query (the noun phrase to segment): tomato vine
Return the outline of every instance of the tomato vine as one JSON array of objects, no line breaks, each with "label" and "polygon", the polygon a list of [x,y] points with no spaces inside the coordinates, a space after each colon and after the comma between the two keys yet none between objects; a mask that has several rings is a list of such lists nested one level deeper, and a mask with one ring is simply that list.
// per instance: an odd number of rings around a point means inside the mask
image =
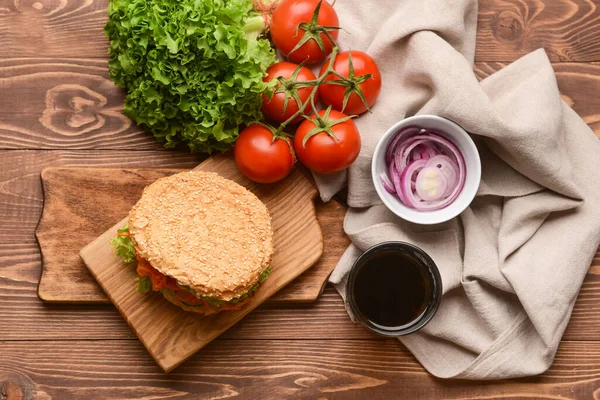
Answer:
[{"label": "tomato vine", "polygon": [[[298,110],[276,128],[271,127],[274,138],[285,136],[285,128],[296,120],[300,116],[313,121],[317,127],[322,127],[335,141],[337,139],[330,128],[341,121],[329,119],[329,111],[320,117],[315,100],[320,85],[337,85],[346,87],[344,97],[342,111],[343,112],[351,95],[355,94],[361,99],[367,110],[371,111],[359,84],[372,78],[372,74],[355,76],[351,53],[349,57],[349,77],[345,77],[334,69],[335,61],[340,51],[340,47],[330,31],[342,29],[338,26],[322,26],[317,23],[323,0],[321,0],[315,8],[310,22],[302,22],[296,27],[296,31],[303,30],[304,34],[290,54],[313,39],[325,54],[325,50],[321,36],[323,33],[333,45],[330,58],[326,62],[327,68],[314,80],[300,81],[296,79],[300,71],[304,66],[304,62],[298,65],[291,78],[276,77],[280,85],[270,94],[282,93],[286,95],[283,107],[284,113],[287,108],[289,99],[295,100],[298,106]],[[312,87],[311,93],[305,101],[301,100],[297,90],[307,87]],[[306,112],[309,105],[313,115],[307,117]],[[337,79],[325,79],[333,74]],[[346,120],[357,116],[350,115]],[[305,139],[303,145],[307,143]]]}]

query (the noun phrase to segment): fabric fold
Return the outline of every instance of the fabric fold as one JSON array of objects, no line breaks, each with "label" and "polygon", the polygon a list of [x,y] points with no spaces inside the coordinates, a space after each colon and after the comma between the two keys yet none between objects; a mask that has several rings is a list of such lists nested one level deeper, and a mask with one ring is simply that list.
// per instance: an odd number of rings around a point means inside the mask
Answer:
[{"label": "fabric fold", "polygon": [[[348,0],[337,2],[336,7],[343,25],[358,27],[351,35],[340,33],[341,47],[367,51],[377,60],[383,76],[383,91],[373,111],[356,120],[363,142],[360,156],[346,173],[316,177],[322,198],[330,198],[347,183],[349,209],[343,226],[352,242],[329,279],[344,298],[347,273],[358,256],[370,246],[386,241],[397,240],[413,243],[428,252],[440,270],[443,284],[442,302],[436,316],[420,331],[400,339],[429,372],[441,378],[481,379],[502,379],[539,374],[550,366],[569,318],[580,287],[600,240],[600,142],[581,118],[561,100],[552,66],[543,50],[535,51],[479,82],[473,72],[477,9],[476,0],[456,0],[444,2],[416,0],[386,1],[373,3]],[[379,138],[396,122],[413,114],[435,114],[453,120],[469,132],[478,146],[482,161],[482,180],[476,197],[469,208],[453,221],[435,226],[420,226],[401,220],[382,205],[373,187],[370,170],[371,157]]]}]

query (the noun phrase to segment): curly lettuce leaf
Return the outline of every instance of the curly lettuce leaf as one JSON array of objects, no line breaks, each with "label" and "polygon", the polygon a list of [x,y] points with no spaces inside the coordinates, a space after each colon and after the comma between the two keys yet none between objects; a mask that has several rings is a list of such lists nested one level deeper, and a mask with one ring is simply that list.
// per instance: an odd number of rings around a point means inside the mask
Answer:
[{"label": "curly lettuce leaf", "polygon": [[[115,254],[123,259],[124,263],[132,263],[136,259],[135,254],[135,249],[133,243],[129,237],[130,236],[116,236],[110,240],[111,247],[115,248]],[[118,230],[118,233],[129,233],[129,229],[126,224],[123,228]]]},{"label": "curly lettuce leaf", "polygon": [[231,147],[238,135],[238,126],[260,120],[261,95],[270,85],[263,82],[267,67],[275,62],[274,53],[268,41],[258,37],[264,28],[263,17],[252,12],[251,0],[111,0],[108,8],[109,18],[104,31],[110,42],[109,76],[118,86],[127,89],[124,112],[137,123],[150,132],[168,149],[185,142],[193,152],[223,151]]},{"label": "curly lettuce leaf", "polygon": [[152,289],[152,283],[151,279],[147,276],[140,276],[136,278],[136,291],[143,294],[150,292]]},{"label": "curly lettuce leaf", "polygon": [[249,296],[256,291],[261,283],[267,279],[271,272],[271,268],[267,267],[261,274],[259,278],[259,281],[250,288],[249,291],[242,295],[238,297],[231,300],[229,301],[232,303],[237,303],[244,300]]},{"label": "curly lettuce leaf", "polygon": [[269,277],[271,273],[271,269],[270,266],[263,270],[263,271],[259,277],[259,283],[261,283]]},{"label": "curly lettuce leaf", "polygon": [[257,290],[260,285],[263,281],[267,279],[271,272],[271,268],[267,267],[261,274],[258,282],[253,285],[246,293],[240,296],[227,301],[218,300],[210,297],[202,296],[197,294],[188,286],[179,286],[200,299],[207,301],[216,306],[219,306],[225,303],[236,303],[240,302],[244,300]]},{"label": "curly lettuce leaf", "polygon": [[[129,236],[120,236],[120,235],[111,239],[110,244],[115,250],[115,254],[123,259],[124,263],[133,263],[136,259],[135,249]],[[271,272],[271,268],[267,267],[261,274],[257,283],[256,283],[244,294],[229,301],[231,303],[237,303],[244,300],[257,290],[260,284],[267,279]],[[153,289],[152,280],[147,276],[138,276],[136,279],[136,291],[144,294],[149,292]],[[179,286],[199,298],[209,302],[215,306],[219,306],[227,302],[209,297],[197,295],[189,286]],[[129,234],[129,228],[127,224],[123,228],[116,230],[120,234]]]}]

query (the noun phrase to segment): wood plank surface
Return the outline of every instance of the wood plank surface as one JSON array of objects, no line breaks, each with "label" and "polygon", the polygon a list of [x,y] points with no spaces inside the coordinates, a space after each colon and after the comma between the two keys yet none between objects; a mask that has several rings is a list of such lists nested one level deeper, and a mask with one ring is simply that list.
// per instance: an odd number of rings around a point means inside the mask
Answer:
[{"label": "wood plank surface", "polygon": [[[39,149],[58,149],[62,148],[81,149],[97,148],[108,149],[161,149],[162,147],[151,135],[144,133],[122,113],[124,98],[124,92],[113,84],[108,78],[108,67],[106,59],[82,59],[72,60],[50,59],[0,59],[0,80],[3,92],[12,94],[0,96],[0,148]],[[24,100],[15,102],[15,97]]]},{"label": "wood plank surface", "polygon": [[600,16],[598,12],[599,0],[479,0],[479,12],[476,57],[476,61],[513,61],[526,54],[539,48],[544,48],[553,62],[581,62],[600,61],[600,43],[597,38],[600,33]]},{"label": "wood plank surface", "polygon": [[[553,61],[600,61],[600,43],[596,40],[600,30],[600,17],[597,11],[600,0],[479,0],[479,16],[476,61],[512,61],[543,46]],[[102,31],[107,18],[106,8],[109,0],[31,0],[27,1],[8,1],[0,9],[0,37],[5,38],[6,45],[0,47],[0,58],[23,57],[82,58],[106,58],[108,42]]]},{"label": "wood plank surface", "polygon": [[[39,281],[40,271],[40,254],[35,238],[31,234],[35,229],[41,216],[43,204],[43,194],[42,185],[39,177],[42,170],[48,167],[74,166],[99,167],[166,167],[191,169],[200,163],[205,156],[192,155],[184,152],[164,151],[87,151],[83,152],[69,151],[0,151],[0,198],[0,273],[0,277],[15,278],[33,283]],[[319,281],[333,267],[348,244],[341,225],[336,222],[344,215],[344,209],[339,203],[331,202],[327,204],[317,201],[316,205],[325,240],[329,250],[319,262],[320,268],[313,271],[309,270],[290,285],[276,295],[272,300],[284,302],[292,298],[299,299],[306,285],[315,285],[315,275],[319,276]]]},{"label": "wood plank surface", "polygon": [[[119,112],[124,95],[113,87],[106,75],[106,41],[102,33],[108,0],[0,0],[0,149],[50,149],[54,151],[0,151],[0,399],[43,398],[225,398],[237,395],[246,398],[323,398],[500,399],[600,399],[600,253],[594,259],[552,369],[540,377],[504,382],[477,383],[438,380],[427,374],[399,343],[374,337],[348,320],[339,297],[330,286],[316,304],[289,307],[271,302],[264,304],[172,374],[163,375],[113,307],[107,306],[70,306],[42,304],[35,294],[41,262],[33,232],[41,211],[42,193],[38,174],[47,165],[154,166],[190,168],[201,160],[198,156],[163,151],[153,138],[128,123]],[[480,0],[475,73],[482,78],[531,51],[543,46],[554,63],[562,95],[599,135],[600,66],[589,61],[600,61],[600,0]]]},{"label": "wood plank surface", "polygon": [[324,248],[322,232],[317,218],[314,201],[318,194],[316,187],[303,173],[295,168],[284,180],[268,185],[261,185],[250,180],[237,167],[232,155],[214,155],[195,167],[194,171],[217,172],[220,176],[233,181],[246,188],[265,204],[271,219],[274,252],[270,263],[271,273],[241,309],[207,315],[194,314],[170,303],[159,293],[142,294],[135,291],[136,271],[115,254],[109,242],[119,228],[126,224],[128,219],[124,218],[82,249],[79,253],[84,263],[107,295],[162,369],[169,372],[224,332],[316,263],[323,253]]},{"label": "wood plank surface", "polygon": [[[41,265],[40,253],[35,239],[34,232],[42,210],[43,196],[39,174],[46,166],[72,166],[83,165],[113,167],[157,166],[181,168],[190,168],[200,163],[198,158],[185,153],[160,151],[0,151],[0,246],[0,340],[34,340],[69,339],[133,338],[131,331],[114,308],[98,306],[79,306],[45,305],[38,299],[36,291]],[[286,307],[271,303],[259,308],[226,333],[225,337],[240,339],[247,338],[307,338],[314,339],[335,337],[352,339],[370,337],[363,329],[352,324],[349,320],[339,296],[329,287],[315,305]],[[565,336],[565,340],[600,340],[600,253],[598,253],[586,278]],[[328,229],[341,230],[341,225],[322,224],[324,236]]]},{"label": "wood plank surface", "polygon": [[[37,299],[35,284],[0,278],[0,340],[71,340],[104,339],[108,340],[123,339],[137,339],[122,317],[112,305],[78,305],[46,304]],[[327,339],[331,338],[352,339],[378,338],[358,325],[350,321],[339,296],[332,287],[327,287],[317,302],[304,304],[286,305],[275,302],[268,302],[251,313],[220,337],[231,339]]]},{"label": "wood plank surface", "polygon": [[137,341],[32,342],[24,341],[0,342],[4,362],[0,367],[0,386],[26,398],[81,399],[97,398],[174,399],[192,398],[213,399],[241,398],[258,399],[409,399],[428,400],[451,399],[555,399],[594,400],[600,396],[600,342],[570,342],[561,344],[552,367],[544,374],[538,377],[517,380],[481,382],[446,381],[432,377],[396,339],[378,341],[333,339],[312,341],[292,340],[220,340],[214,342],[170,374],[163,374]]},{"label": "wood plank surface", "polygon": [[[4,60],[0,59],[0,80],[3,84],[3,89],[11,96],[0,96],[0,149],[106,149],[139,150],[162,150],[162,146],[149,134],[142,131],[121,113],[124,96],[121,90],[114,86],[107,76],[107,60],[89,59],[11,59]],[[570,63],[554,64],[560,89],[564,97],[600,137],[600,96],[595,95],[600,89],[600,64]],[[481,62],[475,64],[475,73],[481,78],[500,70],[507,63]],[[15,96],[27,100],[13,104]]]},{"label": "wood plank surface", "polygon": [[[44,190],[44,210],[36,231],[36,236],[41,248],[43,264],[37,293],[43,301],[62,303],[110,303],[108,299],[79,257],[79,251],[124,217],[139,199],[145,186],[158,179],[188,169],[130,168],[125,169],[111,168],[51,168],[44,169],[41,174]],[[316,264],[276,295],[279,302],[306,302],[315,301],[325,286],[325,282],[350,242],[343,231],[342,224],[346,209],[335,200],[326,204],[316,199],[315,206],[322,231],[326,251]]]},{"label": "wood plank surface", "polygon": [[315,205],[317,216],[323,236],[324,251],[321,257],[314,266],[293,281],[269,300],[271,302],[289,303],[308,302],[312,302],[319,299],[318,294],[324,290],[326,281],[338,262],[342,255],[349,245],[350,241],[343,229],[343,219],[347,210],[347,208],[334,199],[325,204],[317,198]]},{"label": "wood plank surface", "polygon": [[50,166],[77,166],[132,167],[138,166],[151,167],[167,167],[192,168],[202,161],[200,156],[182,152],[166,151],[86,151],[82,152],[70,151],[27,151],[0,151],[0,180],[2,187],[0,194],[0,221],[0,236],[3,244],[30,242],[35,238],[29,234],[34,231],[42,212],[43,196],[40,174],[43,169]]},{"label": "wood plank surface", "polygon": [[79,255],[79,251],[123,218],[140,198],[145,187],[158,179],[180,172],[187,169],[144,169],[60,168],[51,167],[43,170],[41,174],[44,191],[44,209],[36,230],[36,235],[42,254],[42,274],[39,281],[38,295],[42,301],[64,303],[110,303],[107,297],[83,263]]},{"label": "wood plank surface", "polygon": [[104,35],[103,29],[108,17],[107,10],[108,0],[47,0],[13,1],[0,2],[0,35],[7,46],[0,46],[0,58],[19,57],[33,57],[42,56],[58,58],[63,57],[106,57],[108,41]]},{"label": "wood plank surface", "polygon": [[[0,340],[57,340],[80,339],[113,339],[134,338],[132,332],[119,314],[111,305],[73,305],[46,304],[40,301],[36,293],[36,283],[30,283],[16,279],[0,278]],[[297,338],[316,339],[326,339],[330,338],[351,339],[377,338],[349,320],[341,298],[329,285],[316,303],[288,306],[274,302],[269,302],[254,311],[225,333],[223,337],[235,339],[293,339]],[[595,265],[586,278],[572,316],[564,336],[563,340],[600,341],[600,256],[596,256]]]}]

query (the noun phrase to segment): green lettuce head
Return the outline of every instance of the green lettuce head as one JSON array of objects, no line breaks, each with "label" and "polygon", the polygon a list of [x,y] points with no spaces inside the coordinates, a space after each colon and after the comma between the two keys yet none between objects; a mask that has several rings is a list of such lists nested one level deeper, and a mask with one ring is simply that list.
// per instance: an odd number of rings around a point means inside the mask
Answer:
[{"label": "green lettuce head", "polygon": [[111,0],[108,10],[109,18],[104,30],[110,41],[110,78],[119,86],[126,89],[125,113],[169,148],[185,142],[193,152],[223,151],[231,147],[238,135],[238,126],[260,120],[261,95],[269,86],[262,81],[267,69],[276,59],[268,41],[259,37],[264,27],[263,18],[252,11],[252,0]]}]

